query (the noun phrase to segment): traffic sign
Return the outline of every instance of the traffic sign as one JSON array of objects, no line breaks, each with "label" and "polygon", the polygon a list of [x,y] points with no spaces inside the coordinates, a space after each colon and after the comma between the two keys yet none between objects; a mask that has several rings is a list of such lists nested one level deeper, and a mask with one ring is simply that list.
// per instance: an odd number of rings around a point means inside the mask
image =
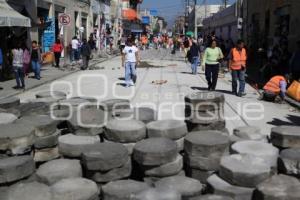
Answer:
[{"label": "traffic sign", "polygon": [[60,13],[62,14],[59,14],[59,22],[62,26],[66,26],[70,25],[71,19],[70,15],[64,13]]}]

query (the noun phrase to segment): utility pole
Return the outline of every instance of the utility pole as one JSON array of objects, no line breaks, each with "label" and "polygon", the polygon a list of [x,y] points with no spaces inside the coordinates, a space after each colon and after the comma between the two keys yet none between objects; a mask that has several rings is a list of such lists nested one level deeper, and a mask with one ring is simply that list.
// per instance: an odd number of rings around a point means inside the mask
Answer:
[{"label": "utility pole", "polygon": [[198,36],[198,30],[197,15],[197,0],[194,0],[194,36],[197,40]]}]

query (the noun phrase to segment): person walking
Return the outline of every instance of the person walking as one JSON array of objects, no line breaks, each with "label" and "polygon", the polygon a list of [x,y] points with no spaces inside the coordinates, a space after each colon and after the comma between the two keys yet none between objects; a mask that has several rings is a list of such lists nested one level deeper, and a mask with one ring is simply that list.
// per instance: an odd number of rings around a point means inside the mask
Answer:
[{"label": "person walking", "polygon": [[[244,41],[239,39],[235,48],[232,48],[231,52],[229,54],[229,67],[231,71],[232,77],[232,93],[237,96],[241,97],[246,95],[245,90],[245,77],[246,69],[247,55],[246,50],[244,47]],[[237,92],[238,81],[239,83],[239,88]]]},{"label": "person walking", "polygon": [[72,62],[80,60],[79,59],[78,51],[80,44],[76,36],[74,37],[73,38],[71,42],[71,46],[72,48],[71,57],[72,59],[71,60]]},{"label": "person walking", "polygon": [[86,39],[83,39],[83,43],[81,47],[81,52],[83,63],[82,68],[81,66],[81,70],[85,70],[88,69],[90,57],[91,55],[91,48],[89,44]]},{"label": "person walking", "polygon": [[40,71],[42,60],[41,56],[41,52],[39,46],[38,46],[36,41],[33,41],[32,44],[31,55],[31,59],[32,69],[34,73],[35,78],[38,80],[40,80],[41,76],[40,78]]},{"label": "person walking", "polygon": [[56,63],[55,67],[58,68],[60,67],[60,62],[61,54],[63,50],[63,45],[61,43],[60,39],[57,39],[55,43],[52,48],[55,58],[55,65]]},{"label": "person walking", "polygon": [[136,77],[136,64],[139,64],[140,60],[139,62],[138,48],[131,43],[133,42],[129,39],[128,38],[127,44],[123,50],[122,55],[122,66],[125,66],[125,79],[126,87],[134,86],[134,84]]},{"label": "person walking", "polygon": [[199,46],[197,45],[197,41],[195,40],[193,40],[192,45],[190,48],[189,56],[191,57],[190,60],[191,60],[191,64],[192,74],[196,75],[197,73],[198,66],[200,61],[200,54],[201,54]]},{"label": "person walking", "polygon": [[201,64],[203,71],[205,68],[205,73],[206,79],[208,83],[208,90],[210,90],[214,91],[216,88],[219,70],[220,60],[224,58],[223,54],[220,48],[218,47],[217,46],[217,42],[214,40],[212,40],[210,46],[211,47],[206,48],[203,58],[202,65]]},{"label": "person walking", "polygon": [[21,44],[17,44],[13,50],[12,48],[13,62],[13,68],[15,75],[15,77],[17,85],[14,87],[12,88],[17,89],[25,89],[24,73],[23,62],[23,54],[24,52],[22,48],[21,49]]}]

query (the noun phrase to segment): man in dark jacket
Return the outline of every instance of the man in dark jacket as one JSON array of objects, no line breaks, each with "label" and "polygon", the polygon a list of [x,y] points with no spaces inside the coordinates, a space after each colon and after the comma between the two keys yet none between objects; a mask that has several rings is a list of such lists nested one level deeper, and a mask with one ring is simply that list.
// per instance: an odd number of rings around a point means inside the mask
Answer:
[{"label": "man in dark jacket", "polygon": [[91,52],[91,48],[89,44],[88,44],[86,39],[83,39],[83,43],[81,48],[81,52],[83,63],[82,67],[81,68],[82,70],[86,70],[88,68]]},{"label": "man in dark jacket", "polygon": [[194,39],[192,43],[192,46],[190,47],[189,54],[191,62],[192,74],[196,75],[197,73],[197,69],[200,62],[200,52],[201,54],[199,46],[197,45],[197,41]]}]

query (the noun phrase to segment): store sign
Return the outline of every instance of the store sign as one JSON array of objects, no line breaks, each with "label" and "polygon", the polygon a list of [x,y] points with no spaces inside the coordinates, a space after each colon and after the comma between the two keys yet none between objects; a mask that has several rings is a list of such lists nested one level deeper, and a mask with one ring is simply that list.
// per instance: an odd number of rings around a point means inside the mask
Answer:
[{"label": "store sign", "polygon": [[158,16],[158,11],[154,9],[151,9],[150,11],[150,15],[154,16]]},{"label": "store sign", "polygon": [[55,41],[55,22],[54,18],[49,18],[46,20],[46,24],[48,24],[48,25],[44,31],[43,36],[43,47],[45,52],[50,51],[51,48]]},{"label": "store sign", "polygon": [[62,13],[57,17],[59,17],[59,21],[60,25],[65,26],[66,26],[70,25],[71,21],[71,19],[70,15],[69,15]]},{"label": "store sign", "polygon": [[148,24],[146,25],[150,24],[150,17],[148,16],[142,16],[142,23],[144,24]]}]

